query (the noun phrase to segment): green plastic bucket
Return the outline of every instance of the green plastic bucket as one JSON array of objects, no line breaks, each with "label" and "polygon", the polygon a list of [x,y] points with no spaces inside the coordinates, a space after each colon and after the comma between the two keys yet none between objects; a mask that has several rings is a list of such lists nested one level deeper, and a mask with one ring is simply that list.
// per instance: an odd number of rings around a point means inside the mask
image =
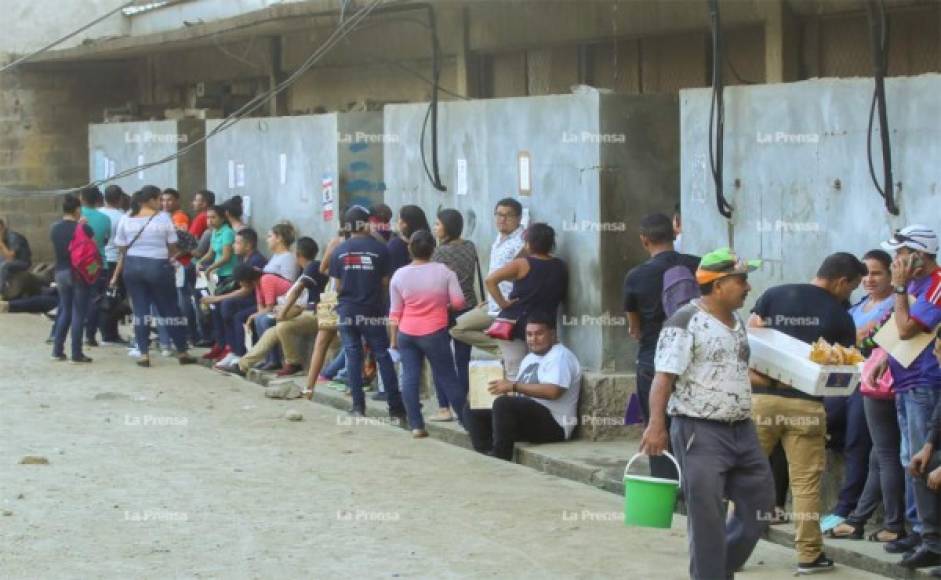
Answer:
[{"label": "green plastic bucket", "polygon": [[625,494],[624,507],[624,520],[626,526],[656,528],[671,528],[674,510],[682,476],[677,461],[669,452],[663,453],[670,458],[676,466],[680,479],[674,480],[628,474],[632,463],[643,453],[636,453],[627,464],[624,475]]}]

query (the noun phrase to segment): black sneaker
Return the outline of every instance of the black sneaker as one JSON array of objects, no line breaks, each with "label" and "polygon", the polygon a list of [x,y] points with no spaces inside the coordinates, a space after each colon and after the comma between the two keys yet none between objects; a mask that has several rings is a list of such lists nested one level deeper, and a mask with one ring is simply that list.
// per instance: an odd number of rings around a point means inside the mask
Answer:
[{"label": "black sneaker", "polygon": [[388,398],[386,392],[378,392],[369,397],[374,401],[379,401],[384,402],[388,400]]},{"label": "black sneaker", "polygon": [[797,574],[800,575],[811,574],[833,570],[835,566],[833,561],[827,557],[825,553],[821,553],[813,562],[807,563],[799,563],[797,569]]},{"label": "black sneaker", "polygon": [[67,356],[64,354],[54,354],[50,356],[52,360],[60,362],[63,362],[68,360]]},{"label": "black sneaker", "polygon": [[130,341],[124,339],[119,336],[119,337],[105,339],[104,337],[100,343],[101,346],[120,346],[127,347],[130,345]]},{"label": "black sneaker", "polygon": [[910,569],[916,569],[941,565],[941,555],[928,549],[926,546],[922,546],[912,554],[903,558],[900,563],[901,566]]},{"label": "black sneaker", "polygon": [[884,544],[884,550],[889,553],[894,554],[904,554],[915,550],[921,543],[921,535],[914,533],[904,538],[903,538]]},{"label": "black sneaker", "polygon": [[98,342],[95,338],[90,338],[92,339],[87,339],[84,344],[88,347],[99,347],[99,343]]},{"label": "black sneaker", "polygon": [[70,364],[85,364],[92,363],[93,359],[83,355],[79,357],[74,357],[70,360]]},{"label": "black sneaker", "polygon": [[352,409],[346,413],[349,417],[360,418],[365,417],[365,413],[363,411],[356,409]]}]

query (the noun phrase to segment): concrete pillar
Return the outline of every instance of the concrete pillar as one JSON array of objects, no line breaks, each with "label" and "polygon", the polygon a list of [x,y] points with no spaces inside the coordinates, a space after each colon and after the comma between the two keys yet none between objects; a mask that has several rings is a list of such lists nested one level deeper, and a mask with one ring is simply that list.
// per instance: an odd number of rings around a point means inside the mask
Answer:
[{"label": "concrete pillar", "polygon": [[469,20],[470,16],[466,6],[460,12],[460,20],[458,27],[460,36],[456,55],[456,93],[472,97],[476,92],[474,78],[476,70],[471,60],[473,56],[469,54],[468,39]]},{"label": "concrete pillar", "polygon": [[762,3],[762,7],[765,13],[765,39],[766,83],[773,83],[789,82],[798,80],[799,69],[800,40],[797,20],[788,7],[785,0],[768,0]]}]

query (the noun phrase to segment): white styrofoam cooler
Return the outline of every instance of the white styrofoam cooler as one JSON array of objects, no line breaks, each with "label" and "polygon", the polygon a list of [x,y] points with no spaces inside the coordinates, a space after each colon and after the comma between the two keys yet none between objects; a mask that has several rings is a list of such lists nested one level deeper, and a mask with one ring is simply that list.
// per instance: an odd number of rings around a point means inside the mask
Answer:
[{"label": "white styrofoam cooler", "polygon": [[860,381],[862,364],[854,365],[821,365],[810,360],[811,345],[773,329],[761,328],[748,328],[748,335],[751,354],[749,365],[752,369],[808,394],[815,396],[848,396],[855,390]]}]

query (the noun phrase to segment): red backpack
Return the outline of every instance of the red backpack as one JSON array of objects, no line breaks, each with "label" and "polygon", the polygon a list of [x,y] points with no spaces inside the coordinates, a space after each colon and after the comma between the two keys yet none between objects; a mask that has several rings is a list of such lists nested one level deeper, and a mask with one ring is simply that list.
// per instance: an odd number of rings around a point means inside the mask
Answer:
[{"label": "red backpack", "polygon": [[95,284],[101,272],[103,264],[97,245],[92,237],[86,233],[84,224],[79,223],[69,245],[70,259],[72,267],[79,277],[87,284]]}]

